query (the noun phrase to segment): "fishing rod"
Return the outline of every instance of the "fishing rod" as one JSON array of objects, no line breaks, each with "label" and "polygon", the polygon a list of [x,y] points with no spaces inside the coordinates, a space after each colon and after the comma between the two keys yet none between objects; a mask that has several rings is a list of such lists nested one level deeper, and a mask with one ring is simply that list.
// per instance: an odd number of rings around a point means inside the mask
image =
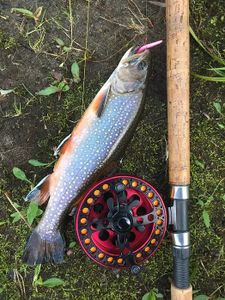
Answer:
[{"label": "fishing rod", "polygon": [[189,113],[189,0],[166,0],[167,48],[167,98],[168,120],[168,141],[169,163],[169,173],[170,195],[172,206],[170,209],[170,222],[172,229],[171,233],[173,245],[173,282],[171,286],[171,299],[174,300],[192,299],[192,289],[189,282],[189,267],[190,245],[190,235],[188,227],[188,206],[190,178],[190,168]]}]

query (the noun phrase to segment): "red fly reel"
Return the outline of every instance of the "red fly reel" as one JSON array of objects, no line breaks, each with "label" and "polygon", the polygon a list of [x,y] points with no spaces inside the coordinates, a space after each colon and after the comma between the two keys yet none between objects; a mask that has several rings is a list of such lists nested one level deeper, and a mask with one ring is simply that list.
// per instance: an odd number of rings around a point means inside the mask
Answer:
[{"label": "red fly reel", "polygon": [[164,237],[167,226],[167,211],[160,195],[149,183],[142,179],[132,176],[121,175],[106,178],[94,185],[90,188],[77,208],[75,216],[75,231],[80,244],[87,256],[97,263],[103,266],[113,268],[125,268],[134,266],[149,258],[156,251]]}]

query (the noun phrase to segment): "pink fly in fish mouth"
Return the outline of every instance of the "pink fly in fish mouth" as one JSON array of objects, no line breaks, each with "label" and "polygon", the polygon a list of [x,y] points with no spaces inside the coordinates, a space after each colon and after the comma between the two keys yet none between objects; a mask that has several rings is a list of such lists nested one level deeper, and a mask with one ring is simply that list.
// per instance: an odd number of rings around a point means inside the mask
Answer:
[{"label": "pink fly in fish mouth", "polygon": [[141,53],[145,51],[153,48],[159,45],[164,41],[160,40],[155,42],[147,44],[146,44],[137,49],[136,53]]},{"label": "pink fly in fish mouth", "polygon": [[59,158],[51,174],[45,177],[26,197],[26,201],[34,201],[41,205],[48,201],[45,212],[36,228],[33,231],[26,245],[23,256],[23,261],[29,265],[34,265],[49,262],[59,263],[63,261],[64,257],[65,245],[61,232],[61,224],[70,208],[73,203],[78,203],[87,188],[95,181],[108,174],[121,156],[124,150],[126,144],[130,139],[136,127],[144,102],[144,94],[145,84],[148,68],[148,62],[149,52],[148,47],[132,48],[127,51],[122,58],[117,67],[95,97],[79,122],[70,135],[61,142],[55,153]]}]

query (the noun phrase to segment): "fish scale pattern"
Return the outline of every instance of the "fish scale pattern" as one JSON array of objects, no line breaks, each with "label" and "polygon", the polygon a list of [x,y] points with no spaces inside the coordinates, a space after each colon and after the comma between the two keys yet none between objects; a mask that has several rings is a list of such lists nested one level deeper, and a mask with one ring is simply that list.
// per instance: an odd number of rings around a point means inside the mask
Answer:
[{"label": "fish scale pattern", "polygon": [[84,140],[79,147],[74,149],[71,153],[71,156],[63,172],[57,185],[52,192],[47,209],[37,229],[40,235],[44,239],[50,240],[54,237],[54,233],[57,229],[59,225],[61,215],[70,204],[72,200],[76,198],[82,188],[93,173],[100,169],[118,143],[123,138],[124,134],[132,124],[133,120],[137,114],[137,112],[140,108],[142,97],[142,92],[122,95],[112,95],[101,117],[97,117]]}]

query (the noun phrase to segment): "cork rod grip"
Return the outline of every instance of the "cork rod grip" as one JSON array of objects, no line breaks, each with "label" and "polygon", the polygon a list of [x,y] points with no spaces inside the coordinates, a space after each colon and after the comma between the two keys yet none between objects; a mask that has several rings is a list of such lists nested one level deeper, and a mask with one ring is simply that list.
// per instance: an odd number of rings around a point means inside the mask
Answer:
[{"label": "cork rod grip", "polygon": [[176,288],[172,283],[171,288],[171,300],[191,300],[192,298],[192,288],[190,287],[186,289],[180,289]]},{"label": "cork rod grip", "polygon": [[169,170],[169,183],[175,185],[188,185],[190,182],[190,158],[189,125],[189,0],[166,0],[166,11],[167,33],[167,79],[168,131]]}]

